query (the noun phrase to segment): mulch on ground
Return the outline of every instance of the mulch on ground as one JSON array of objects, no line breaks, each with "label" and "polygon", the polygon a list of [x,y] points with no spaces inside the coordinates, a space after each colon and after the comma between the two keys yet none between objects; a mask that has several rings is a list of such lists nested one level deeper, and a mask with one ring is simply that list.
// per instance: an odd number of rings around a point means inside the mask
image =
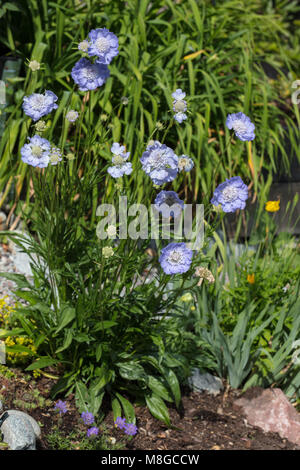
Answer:
[{"label": "mulch on ground", "polygon": [[[135,406],[138,430],[138,434],[125,444],[125,449],[136,450],[300,450],[300,448],[286,439],[281,438],[277,433],[267,433],[249,424],[245,418],[234,406],[234,401],[243,394],[238,390],[226,390],[216,397],[205,393],[183,391],[182,406],[179,413],[173,405],[169,407],[170,416],[173,427],[169,430],[166,425],[153,417],[145,406]],[[34,390],[39,390],[41,397],[48,398],[51,387],[56,382],[45,377],[29,380],[18,370],[17,377],[8,380],[0,375],[0,393],[5,405],[5,409],[13,408],[28,412],[32,416],[40,423],[42,431],[42,440],[37,444],[40,450],[50,449],[45,437],[57,423],[58,417],[51,407],[43,406],[28,410],[21,405],[31,400]],[[68,404],[68,413],[63,416],[61,428],[66,435],[75,429],[86,429],[81,421],[75,402],[74,396],[70,395],[66,400]],[[115,438],[119,442],[124,440],[124,432],[114,427],[112,412],[108,411],[103,422],[110,436]],[[18,408],[13,404],[13,400],[18,400]]]}]

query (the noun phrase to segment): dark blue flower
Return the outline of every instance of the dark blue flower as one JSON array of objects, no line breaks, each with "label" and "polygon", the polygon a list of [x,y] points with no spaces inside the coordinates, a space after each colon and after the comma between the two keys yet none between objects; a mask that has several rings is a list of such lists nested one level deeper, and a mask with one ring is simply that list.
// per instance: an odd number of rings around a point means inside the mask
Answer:
[{"label": "dark blue flower", "polygon": [[89,425],[93,424],[95,421],[94,415],[92,413],[88,412],[82,412],[81,417],[84,423],[84,424]]},{"label": "dark blue flower", "polygon": [[130,435],[134,435],[136,434],[138,429],[136,425],[132,423],[126,423],[125,428],[124,426],[124,430],[125,434]]},{"label": "dark blue flower", "polygon": [[55,403],[55,407],[54,409],[59,412],[60,415],[65,414],[67,411],[67,403],[61,400],[58,400],[56,404]]},{"label": "dark blue flower", "polygon": [[124,429],[126,425],[126,421],[125,418],[117,417],[115,423],[114,421],[115,426],[116,426],[120,429]]},{"label": "dark blue flower", "polygon": [[87,430],[87,437],[92,437],[92,438],[97,436],[99,433],[99,429],[97,427],[93,427]]}]

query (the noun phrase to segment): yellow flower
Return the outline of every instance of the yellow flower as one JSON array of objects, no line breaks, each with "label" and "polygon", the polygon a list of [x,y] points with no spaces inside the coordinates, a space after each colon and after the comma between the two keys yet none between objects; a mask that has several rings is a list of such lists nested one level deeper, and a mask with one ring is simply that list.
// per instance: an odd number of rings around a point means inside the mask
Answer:
[{"label": "yellow flower", "polygon": [[265,209],[269,212],[277,212],[280,208],[279,203],[280,205],[280,200],[276,201],[267,201]]},{"label": "yellow flower", "polygon": [[250,284],[254,284],[255,282],[255,275],[253,272],[252,274],[248,274],[247,276],[247,280]]}]

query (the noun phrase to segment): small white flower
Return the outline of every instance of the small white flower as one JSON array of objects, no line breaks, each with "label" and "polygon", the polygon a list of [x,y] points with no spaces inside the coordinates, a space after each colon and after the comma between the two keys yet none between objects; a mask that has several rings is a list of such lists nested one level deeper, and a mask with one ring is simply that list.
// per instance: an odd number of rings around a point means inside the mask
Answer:
[{"label": "small white flower", "polygon": [[66,119],[70,122],[75,122],[77,120],[78,116],[78,112],[74,110],[69,110],[71,111],[68,111],[66,115]]},{"label": "small white flower", "polygon": [[84,40],[78,44],[78,49],[82,51],[83,52],[87,52],[90,45],[89,41],[85,40]]},{"label": "small white flower", "polygon": [[30,69],[34,72],[40,69],[40,63],[38,61],[34,60],[32,61],[30,61],[28,65]]},{"label": "small white flower", "polygon": [[107,259],[108,258],[109,258],[114,255],[114,252],[112,247],[105,246],[107,247],[103,247],[102,252],[102,256]]},{"label": "small white flower", "polygon": [[114,237],[116,235],[117,231],[116,226],[112,225],[109,225],[107,228],[107,233],[109,237]]}]

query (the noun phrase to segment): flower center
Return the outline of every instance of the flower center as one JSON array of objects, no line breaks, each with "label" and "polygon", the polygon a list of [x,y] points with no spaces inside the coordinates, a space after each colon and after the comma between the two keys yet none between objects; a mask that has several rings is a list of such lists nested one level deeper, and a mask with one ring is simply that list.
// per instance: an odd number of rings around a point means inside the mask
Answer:
[{"label": "flower center", "polygon": [[95,43],[96,47],[100,53],[104,53],[108,51],[110,47],[110,41],[107,39],[103,37],[101,37],[97,39]]},{"label": "flower center", "polygon": [[168,162],[167,161],[167,157],[164,151],[155,151],[149,160],[151,167],[160,169],[166,167]]},{"label": "flower center", "polygon": [[177,251],[174,251],[169,255],[168,260],[171,264],[180,264],[182,262],[183,256],[181,252]]},{"label": "flower center", "polygon": [[185,101],[181,100],[179,100],[174,103],[174,110],[177,112],[184,112],[186,109],[186,105]]},{"label": "flower center", "polygon": [[226,202],[231,202],[237,198],[238,193],[238,189],[234,187],[230,186],[228,186],[222,191],[222,195]]},{"label": "flower center", "polygon": [[121,157],[123,156],[117,155],[113,158],[113,162],[114,164],[119,166],[124,164],[125,163],[124,158]]},{"label": "flower center", "polygon": [[180,159],[178,164],[180,169],[184,169],[188,164],[189,163],[188,159],[184,158],[182,158]]},{"label": "flower center", "polygon": [[31,149],[32,155],[37,158],[41,158],[42,154],[43,154],[43,150],[40,146],[36,145],[33,145]]},{"label": "flower center", "polygon": [[176,199],[172,196],[167,196],[163,202],[164,203],[168,205],[168,206],[172,206],[172,205],[177,203]]},{"label": "flower center", "polygon": [[233,128],[236,133],[242,133],[246,132],[247,128],[246,124],[242,121],[240,120],[234,121]]},{"label": "flower center", "polygon": [[42,95],[37,95],[36,97],[35,95],[31,102],[31,107],[36,110],[38,110],[42,108],[44,106],[45,102],[45,97]]},{"label": "flower center", "polygon": [[95,80],[97,77],[97,73],[93,67],[91,66],[84,69],[83,70],[83,74],[86,79],[91,80]]}]

